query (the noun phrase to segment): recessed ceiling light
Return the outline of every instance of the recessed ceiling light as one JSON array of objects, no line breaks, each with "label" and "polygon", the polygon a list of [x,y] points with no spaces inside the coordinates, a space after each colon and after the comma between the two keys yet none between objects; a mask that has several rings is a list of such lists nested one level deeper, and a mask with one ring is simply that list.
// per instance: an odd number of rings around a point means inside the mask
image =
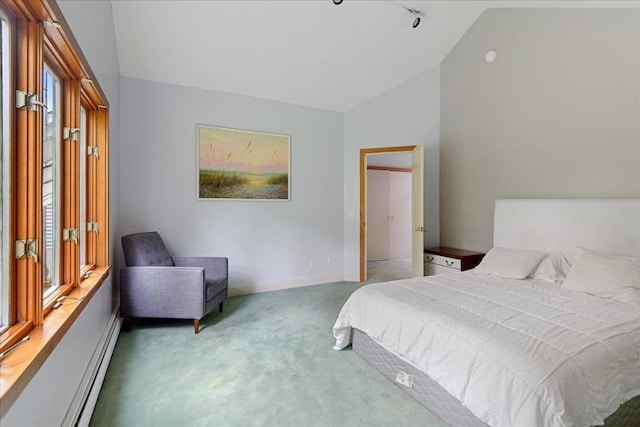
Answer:
[{"label": "recessed ceiling light", "polygon": [[497,52],[496,51],[492,49],[487,52],[485,56],[485,61],[488,63],[490,63],[494,62],[497,56]]}]

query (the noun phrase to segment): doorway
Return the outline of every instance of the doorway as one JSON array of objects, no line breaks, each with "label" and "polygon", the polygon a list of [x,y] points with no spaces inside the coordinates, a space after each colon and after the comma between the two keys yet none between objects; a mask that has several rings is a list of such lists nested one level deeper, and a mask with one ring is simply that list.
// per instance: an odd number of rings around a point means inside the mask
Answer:
[{"label": "doorway", "polygon": [[411,248],[411,153],[401,153],[370,155],[367,159],[366,239],[367,245],[367,282],[381,282],[412,277]]},{"label": "doorway", "polygon": [[[423,208],[423,151],[421,146],[401,146],[360,149],[360,265],[359,278],[361,282],[367,281],[369,258],[388,261],[373,261],[370,265],[375,281],[385,281],[403,277],[415,277],[423,275],[423,249],[424,245]],[[410,186],[409,193],[394,201],[385,200],[385,195],[373,194],[369,188],[369,179],[372,186],[379,186],[381,193],[389,193],[389,185]],[[386,207],[389,203],[397,205],[399,199],[406,205],[404,211],[400,208],[391,209]],[[376,252],[369,257],[369,250]],[[398,241],[401,245],[398,251]]]}]

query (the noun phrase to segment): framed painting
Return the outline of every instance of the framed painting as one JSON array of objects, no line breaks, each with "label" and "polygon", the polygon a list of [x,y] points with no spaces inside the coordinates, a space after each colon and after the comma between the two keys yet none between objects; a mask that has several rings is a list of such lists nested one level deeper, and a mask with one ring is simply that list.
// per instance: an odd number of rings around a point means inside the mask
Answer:
[{"label": "framed painting", "polygon": [[251,200],[284,201],[290,200],[290,136],[286,135],[201,125],[197,125],[198,199],[203,200],[223,199],[228,200]]}]

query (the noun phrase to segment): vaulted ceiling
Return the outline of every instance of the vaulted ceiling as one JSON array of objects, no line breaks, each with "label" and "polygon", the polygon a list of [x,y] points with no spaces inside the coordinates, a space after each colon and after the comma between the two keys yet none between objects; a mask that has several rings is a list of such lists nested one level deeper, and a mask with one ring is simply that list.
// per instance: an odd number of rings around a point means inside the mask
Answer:
[{"label": "vaulted ceiling", "polygon": [[[345,0],[338,6],[331,0],[192,1],[182,0],[138,0],[113,1],[112,8],[120,70],[122,76],[226,92],[337,111],[346,111],[439,64],[484,10],[497,7],[633,7],[637,1],[447,1]],[[413,16],[403,5],[424,12],[418,28],[412,28]]]}]

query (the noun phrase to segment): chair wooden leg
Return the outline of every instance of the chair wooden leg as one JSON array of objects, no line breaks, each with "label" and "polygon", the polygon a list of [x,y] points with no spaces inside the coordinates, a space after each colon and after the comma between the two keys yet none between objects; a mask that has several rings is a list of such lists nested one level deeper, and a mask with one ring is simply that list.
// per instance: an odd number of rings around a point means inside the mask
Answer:
[{"label": "chair wooden leg", "polygon": [[129,316],[125,316],[123,319],[123,323],[122,328],[124,331],[125,332],[130,332],[131,328],[131,320]]},{"label": "chair wooden leg", "polygon": [[220,302],[219,305],[219,311],[220,313],[223,312],[223,302]]},{"label": "chair wooden leg", "polygon": [[194,319],[194,333],[197,334],[199,333],[199,319]]}]

